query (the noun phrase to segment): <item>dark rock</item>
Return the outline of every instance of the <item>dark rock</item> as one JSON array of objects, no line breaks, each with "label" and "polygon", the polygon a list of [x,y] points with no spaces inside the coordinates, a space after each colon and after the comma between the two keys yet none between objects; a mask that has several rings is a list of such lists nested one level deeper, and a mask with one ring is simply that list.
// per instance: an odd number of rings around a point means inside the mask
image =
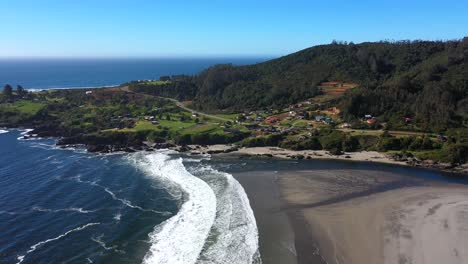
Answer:
[{"label": "dark rock", "polygon": [[123,150],[126,152],[132,153],[136,152],[136,150],[128,147],[127,147]]},{"label": "dark rock", "polygon": [[96,152],[105,153],[109,153],[109,147],[106,145],[87,145],[87,151],[90,152]]},{"label": "dark rock", "polygon": [[217,154],[222,153],[225,151],[223,150],[210,150],[206,152],[209,154]]}]

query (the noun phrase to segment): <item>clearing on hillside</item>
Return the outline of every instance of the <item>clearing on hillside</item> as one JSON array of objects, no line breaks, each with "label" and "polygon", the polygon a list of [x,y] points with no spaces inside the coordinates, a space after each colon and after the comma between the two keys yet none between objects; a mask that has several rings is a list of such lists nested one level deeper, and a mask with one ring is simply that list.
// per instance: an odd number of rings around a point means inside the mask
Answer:
[{"label": "clearing on hillside", "polygon": [[310,100],[314,103],[321,103],[335,99],[341,97],[346,91],[356,87],[360,85],[354,83],[350,83],[338,81],[330,81],[328,82],[324,82],[322,83],[318,86],[323,93],[323,94],[315,97]]}]

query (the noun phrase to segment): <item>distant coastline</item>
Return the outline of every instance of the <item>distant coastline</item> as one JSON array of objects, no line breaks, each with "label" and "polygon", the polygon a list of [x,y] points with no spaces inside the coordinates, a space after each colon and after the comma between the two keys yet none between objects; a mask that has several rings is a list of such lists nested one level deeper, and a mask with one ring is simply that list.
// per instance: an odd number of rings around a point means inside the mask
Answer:
[{"label": "distant coastline", "polygon": [[22,85],[26,90],[37,89],[35,90],[86,88],[97,88],[114,86],[134,80],[158,79],[162,75],[184,74],[193,75],[215,64],[221,64],[230,63],[237,65],[253,64],[267,60],[269,58],[239,57],[221,57],[217,58],[151,58],[147,59],[139,58],[101,58],[97,59],[89,58],[49,58],[14,58],[4,59],[0,58],[0,85],[10,84],[11,86]]},{"label": "distant coastline", "polygon": [[99,89],[112,88],[116,88],[120,86],[120,84],[113,84],[115,85],[110,85],[90,87],[85,86],[81,87],[58,87],[40,88],[26,88],[27,91],[34,92],[38,92],[48,90],[66,90],[85,89]]}]

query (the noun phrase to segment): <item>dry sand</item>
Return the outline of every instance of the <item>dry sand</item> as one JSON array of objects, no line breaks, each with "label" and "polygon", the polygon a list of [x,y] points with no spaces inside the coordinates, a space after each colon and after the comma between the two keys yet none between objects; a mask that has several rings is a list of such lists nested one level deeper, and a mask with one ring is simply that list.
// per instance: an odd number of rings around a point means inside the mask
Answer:
[{"label": "dry sand", "polygon": [[[393,160],[386,155],[375,151],[347,152],[342,155],[333,155],[324,150],[305,150],[299,151],[289,150],[277,147],[251,147],[247,148],[239,148],[238,150],[230,152],[230,154],[257,156],[268,155],[276,158],[287,159],[296,156],[301,155],[305,158],[314,159],[335,159],[340,160],[363,161],[386,163],[392,164],[407,165],[405,162],[397,161]],[[201,152],[206,153],[210,151],[216,151],[218,152],[228,150],[233,146],[219,144],[217,145],[212,145],[203,147],[194,145],[189,146],[197,152]]]},{"label": "dry sand", "polygon": [[304,217],[308,229],[319,244],[319,254],[330,264],[336,263],[357,264],[396,263],[400,264],[445,263],[468,263],[468,189],[458,185],[403,187],[405,182],[401,175],[385,172],[371,171],[332,170],[328,171],[299,171],[283,173],[279,178],[279,184],[288,206],[284,209],[292,211]]}]

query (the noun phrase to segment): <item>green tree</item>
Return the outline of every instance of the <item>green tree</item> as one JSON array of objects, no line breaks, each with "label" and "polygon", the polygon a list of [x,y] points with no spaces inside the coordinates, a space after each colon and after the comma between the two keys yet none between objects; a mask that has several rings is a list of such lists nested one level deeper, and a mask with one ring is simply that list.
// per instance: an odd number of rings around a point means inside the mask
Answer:
[{"label": "green tree", "polygon": [[8,84],[4,86],[4,91],[3,89],[4,96],[8,99],[12,99],[13,95],[13,89],[11,85]]},{"label": "green tree", "polygon": [[25,94],[25,90],[21,85],[17,85],[17,90],[16,90],[19,97],[23,97]]}]

